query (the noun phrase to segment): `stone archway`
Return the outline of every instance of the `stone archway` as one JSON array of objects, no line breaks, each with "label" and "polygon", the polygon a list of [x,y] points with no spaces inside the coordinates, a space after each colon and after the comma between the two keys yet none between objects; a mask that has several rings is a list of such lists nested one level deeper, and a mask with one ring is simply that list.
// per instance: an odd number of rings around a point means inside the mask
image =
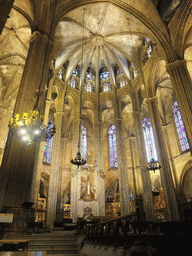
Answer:
[{"label": "stone archway", "polygon": [[192,181],[192,167],[190,168],[189,168],[187,172],[184,175],[182,185],[182,190],[184,191],[182,191],[186,198],[187,202],[191,202],[192,200],[192,185],[191,187]]}]

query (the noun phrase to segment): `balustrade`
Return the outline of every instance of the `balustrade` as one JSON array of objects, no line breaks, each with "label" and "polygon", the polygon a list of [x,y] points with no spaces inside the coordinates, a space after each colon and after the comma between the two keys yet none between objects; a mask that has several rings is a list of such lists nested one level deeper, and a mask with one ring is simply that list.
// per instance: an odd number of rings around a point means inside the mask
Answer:
[{"label": "balustrade", "polygon": [[78,223],[77,228],[79,234],[84,234],[87,241],[96,244],[101,244],[119,246],[119,245],[124,247],[128,241],[131,243],[135,236],[142,235],[147,235],[147,237],[162,235],[192,235],[192,222],[191,220],[180,222],[149,222],[139,221],[138,217],[136,213],[133,213],[128,215],[115,218],[105,221],[93,220],[81,220],[81,223]]}]

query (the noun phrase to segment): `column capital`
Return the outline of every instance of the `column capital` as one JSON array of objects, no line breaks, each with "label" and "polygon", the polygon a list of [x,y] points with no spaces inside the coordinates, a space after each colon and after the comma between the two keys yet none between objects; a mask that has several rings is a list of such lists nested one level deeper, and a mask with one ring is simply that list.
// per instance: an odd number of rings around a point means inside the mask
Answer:
[{"label": "column capital", "polygon": [[53,43],[48,37],[46,34],[43,34],[38,31],[34,31],[30,38],[30,43],[31,43],[38,38],[39,39],[44,40],[45,42],[49,42],[48,41],[53,44]]},{"label": "column capital", "polygon": [[127,141],[136,141],[137,138],[135,136],[131,136],[125,139],[129,140]]},{"label": "column capital", "polygon": [[64,114],[64,112],[63,111],[59,111],[54,114],[56,116],[60,116]]},{"label": "column capital", "polygon": [[94,125],[99,125],[97,124],[101,125],[102,123],[102,121],[100,120],[96,120],[94,123]]},{"label": "column capital", "polygon": [[76,118],[76,120],[75,118],[73,122],[79,122],[83,119],[80,118]]},{"label": "column capital", "polygon": [[142,116],[142,112],[140,111],[133,111],[133,116]]},{"label": "column capital", "polygon": [[187,61],[183,59],[184,60],[177,60],[173,62],[169,63],[166,65],[166,69],[168,70],[172,67],[178,67],[184,65],[186,65]]},{"label": "column capital", "polygon": [[116,116],[115,121],[119,121],[122,122],[122,118],[121,117],[117,117]]},{"label": "column capital", "polygon": [[78,171],[76,168],[72,168],[71,171],[71,176],[74,177],[77,175]]},{"label": "column capital", "polygon": [[105,171],[106,170],[99,170],[98,173],[99,176],[104,179],[106,178]]},{"label": "column capital", "polygon": [[150,103],[157,102],[157,97],[155,96],[151,98],[147,98],[147,103]]}]

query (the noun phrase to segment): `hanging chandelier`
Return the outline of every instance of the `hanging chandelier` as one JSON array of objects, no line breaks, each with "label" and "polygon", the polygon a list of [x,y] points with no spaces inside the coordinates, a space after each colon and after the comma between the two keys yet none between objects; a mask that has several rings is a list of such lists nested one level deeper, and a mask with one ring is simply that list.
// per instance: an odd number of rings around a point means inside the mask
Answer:
[{"label": "hanging chandelier", "polygon": [[55,125],[51,122],[49,122],[47,126],[41,122],[43,122],[43,117],[40,115],[38,110],[33,110],[35,111],[30,111],[29,113],[25,113],[21,116],[22,115],[17,114],[10,120],[9,125],[10,131],[19,139],[24,142],[28,143],[28,145],[34,143],[32,142],[49,140],[56,132]]},{"label": "hanging chandelier", "polygon": [[81,166],[85,165],[87,161],[86,160],[86,159],[81,157],[80,148],[80,143],[78,143],[78,151],[76,157],[71,160],[71,163],[74,165],[78,166],[78,169],[80,165]]},{"label": "hanging chandelier", "polygon": [[[82,101],[82,89],[81,87],[80,91],[79,112],[80,119],[79,128],[79,136],[78,145],[78,149],[76,157],[71,160],[71,163],[74,165],[78,166],[78,168],[81,166],[85,165],[87,162],[85,158],[81,156],[80,148],[81,134],[81,111],[82,105],[81,107]],[[85,10],[84,8],[83,19],[83,27],[82,44],[82,60],[84,66],[83,46],[84,38],[84,24],[85,14]]]},{"label": "hanging chandelier", "polygon": [[147,170],[150,171],[154,171],[155,173],[156,170],[160,170],[161,168],[161,166],[158,161],[156,161],[152,158],[151,160],[146,167]]}]

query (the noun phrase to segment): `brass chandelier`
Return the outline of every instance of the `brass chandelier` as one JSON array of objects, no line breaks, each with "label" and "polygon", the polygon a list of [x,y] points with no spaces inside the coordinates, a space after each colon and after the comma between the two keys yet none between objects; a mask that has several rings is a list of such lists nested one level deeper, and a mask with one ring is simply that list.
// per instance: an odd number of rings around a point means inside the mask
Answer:
[{"label": "brass chandelier", "polygon": [[161,166],[158,161],[156,161],[152,158],[151,160],[146,167],[147,170],[150,171],[154,171],[155,173],[156,170],[160,170],[161,168]]},{"label": "brass chandelier", "polygon": [[[78,168],[81,166],[85,165],[87,163],[86,159],[81,156],[80,148],[81,138],[81,120],[82,122],[81,116],[82,112],[81,114],[82,108],[81,110],[82,106],[82,88],[80,89],[80,93],[79,110],[80,110],[79,113],[80,119],[79,128],[78,149],[76,157],[71,160],[70,162],[74,165],[78,166]],[[84,65],[83,47],[84,33],[84,22],[85,14],[85,10],[84,8],[83,19],[83,28],[82,45],[82,59]]]},{"label": "brass chandelier", "polygon": [[38,110],[34,110],[27,113],[23,113],[23,115],[16,114],[15,117],[11,118],[9,125],[10,131],[19,139],[24,142],[28,143],[30,146],[33,142],[38,141],[44,141],[50,139],[56,133],[55,124],[54,126],[51,122],[46,126],[43,122],[43,117],[40,115]]}]

